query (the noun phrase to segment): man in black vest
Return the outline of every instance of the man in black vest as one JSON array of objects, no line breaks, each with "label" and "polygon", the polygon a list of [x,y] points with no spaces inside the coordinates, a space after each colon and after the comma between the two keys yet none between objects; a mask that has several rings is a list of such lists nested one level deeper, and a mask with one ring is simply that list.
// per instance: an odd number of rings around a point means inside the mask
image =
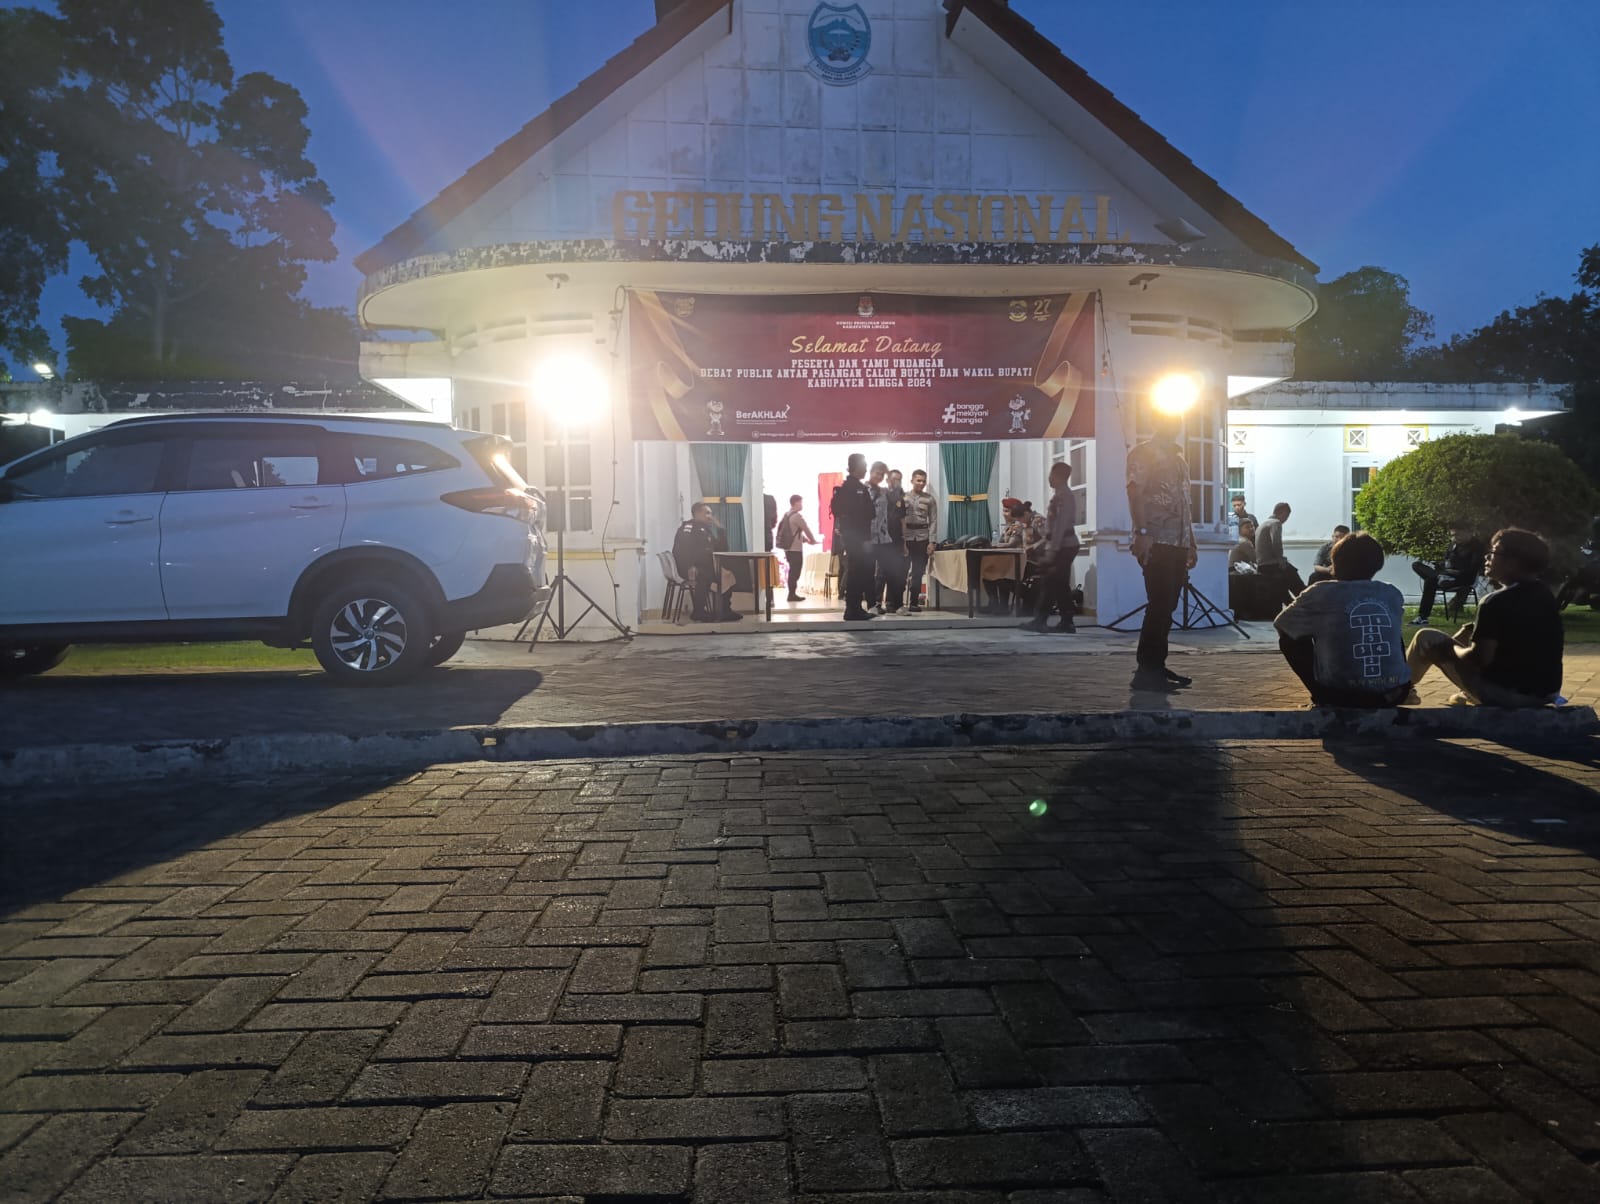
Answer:
[{"label": "man in black vest", "polygon": [[876,507],[872,492],[863,479],[867,470],[867,458],[859,452],[849,455],[846,478],[832,493],[832,507],[838,546],[845,559],[843,592],[845,605],[844,619],[854,621],[873,618],[864,607],[873,587],[874,564],[869,545]]},{"label": "man in black vest", "polygon": [[733,611],[730,598],[731,588],[724,592],[714,553],[727,550],[726,534],[716,520],[709,504],[701,502],[692,506],[690,518],[680,525],[674,537],[673,553],[679,574],[688,582],[693,600],[693,620],[697,622],[714,622],[720,620],[740,620],[742,616]]}]

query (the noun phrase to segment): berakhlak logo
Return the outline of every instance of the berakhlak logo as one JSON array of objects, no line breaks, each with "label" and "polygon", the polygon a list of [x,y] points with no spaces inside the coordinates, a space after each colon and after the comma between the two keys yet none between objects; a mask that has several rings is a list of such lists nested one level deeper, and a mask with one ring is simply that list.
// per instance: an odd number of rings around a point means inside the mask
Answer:
[{"label": "berakhlak logo", "polygon": [[840,5],[822,1],[812,12],[807,29],[807,39],[811,54],[808,70],[828,85],[843,85],[853,83],[869,74],[872,68],[867,59],[871,44],[871,24],[860,4]]}]

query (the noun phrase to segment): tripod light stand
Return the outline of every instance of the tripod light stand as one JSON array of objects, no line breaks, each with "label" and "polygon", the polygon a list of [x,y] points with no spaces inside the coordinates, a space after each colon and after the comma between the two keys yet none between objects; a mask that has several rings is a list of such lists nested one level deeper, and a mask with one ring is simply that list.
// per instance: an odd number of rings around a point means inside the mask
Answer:
[{"label": "tripod light stand", "polygon": [[[533,376],[534,397],[544,409],[547,418],[559,427],[563,470],[562,511],[556,533],[556,574],[551,583],[549,597],[535,624],[528,651],[537,644],[548,622],[556,640],[564,640],[591,611],[609,624],[625,639],[631,639],[632,632],[565,573],[564,536],[570,512],[569,487],[567,483],[571,425],[586,419],[606,401],[607,380],[588,359],[577,355],[562,355],[544,361]],[[568,623],[567,619],[566,593],[570,590],[587,605]],[[525,621],[517,634],[519,640],[533,618]]]},{"label": "tripod light stand", "polygon": [[[1186,570],[1180,594],[1180,611],[1175,617],[1173,626],[1181,630],[1195,630],[1231,626],[1247,639],[1252,637],[1226,610],[1218,606],[1192,584]],[[1103,625],[1108,630],[1125,630],[1120,625],[1147,610],[1147,602]]]},{"label": "tripod light stand", "polygon": [[[1175,423],[1200,402],[1200,383],[1193,374],[1185,372],[1170,372],[1155,380],[1151,388],[1148,403],[1153,413]],[[1181,612],[1175,618],[1174,626],[1181,630],[1206,629],[1230,625],[1247,639],[1252,638],[1228,612],[1214,603],[1191,583],[1188,570],[1185,570],[1179,597]],[[1120,625],[1148,610],[1148,601],[1102,626],[1109,630],[1122,630]]]}]

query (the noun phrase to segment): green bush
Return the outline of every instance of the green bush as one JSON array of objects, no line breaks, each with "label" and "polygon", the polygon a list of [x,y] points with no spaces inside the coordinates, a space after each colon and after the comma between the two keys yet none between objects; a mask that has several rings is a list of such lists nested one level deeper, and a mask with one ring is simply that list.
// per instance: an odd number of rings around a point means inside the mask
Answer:
[{"label": "green bush", "polygon": [[1356,520],[1388,550],[1431,559],[1442,557],[1451,542],[1451,527],[1461,523],[1486,540],[1499,528],[1515,526],[1539,532],[1550,543],[1558,561],[1569,560],[1590,529],[1600,501],[1583,472],[1556,447],[1513,435],[1459,435],[1436,439],[1376,470],[1355,500]]}]

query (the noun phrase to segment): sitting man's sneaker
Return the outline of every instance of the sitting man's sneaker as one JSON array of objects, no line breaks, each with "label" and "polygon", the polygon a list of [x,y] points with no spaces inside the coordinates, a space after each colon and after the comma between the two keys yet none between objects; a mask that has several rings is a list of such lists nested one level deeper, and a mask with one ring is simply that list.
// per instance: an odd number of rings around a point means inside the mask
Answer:
[{"label": "sitting man's sneaker", "polygon": [[907,612],[912,614],[921,613],[923,609],[920,605],[913,604],[905,608]]},{"label": "sitting man's sneaker", "polygon": [[1164,668],[1162,672],[1165,678],[1173,688],[1184,688],[1192,685],[1192,677],[1179,674],[1169,668]]},{"label": "sitting man's sneaker", "polygon": [[1407,621],[1407,625],[1414,626],[1428,626],[1430,622],[1429,618],[1420,615]]},{"label": "sitting man's sneaker", "polygon": [[1133,690],[1165,692],[1178,688],[1175,683],[1168,679],[1164,671],[1159,669],[1139,668],[1131,679],[1130,685]]},{"label": "sitting man's sneaker", "polygon": [[1039,620],[1032,620],[1019,624],[1019,629],[1035,633],[1045,633],[1047,629],[1046,623]]},{"label": "sitting man's sneaker", "polygon": [[1058,634],[1076,634],[1076,626],[1070,621],[1064,621],[1052,627],[1048,628],[1049,633]]}]

